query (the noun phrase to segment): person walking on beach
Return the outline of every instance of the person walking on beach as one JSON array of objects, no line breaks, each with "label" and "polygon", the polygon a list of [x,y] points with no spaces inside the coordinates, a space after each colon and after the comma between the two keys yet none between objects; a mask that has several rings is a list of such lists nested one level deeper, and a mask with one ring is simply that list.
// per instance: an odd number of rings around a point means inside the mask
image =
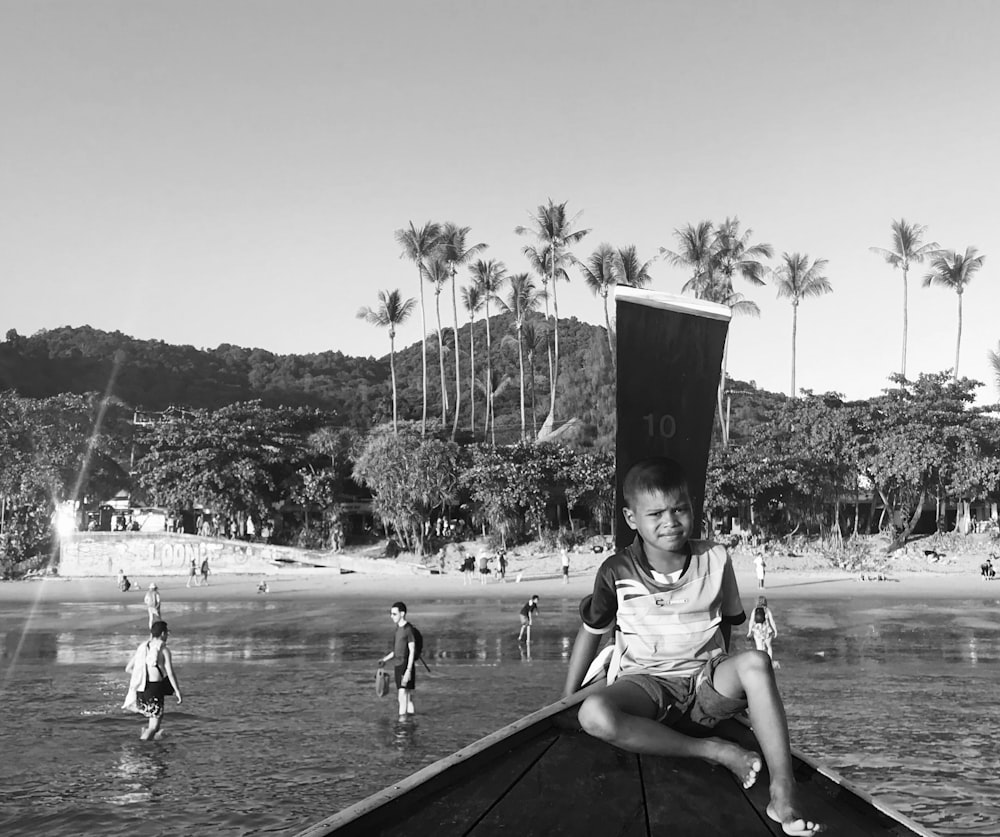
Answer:
[{"label": "person walking on beach", "polygon": [[479,572],[481,585],[485,585],[487,582],[490,574],[489,565],[489,557],[485,552],[479,555]]},{"label": "person walking on beach", "polygon": [[765,574],[766,566],[764,556],[763,548],[759,548],[755,553],[753,561],[759,589],[764,589],[765,585]]},{"label": "person walking on beach", "polygon": [[[571,654],[564,690],[566,698],[579,690],[604,634],[612,632],[616,640],[605,687],[581,702],[577,718],[586,733],[629,752],[675,757],[700,758],[728,769],[745,790],[755,784],[766,761],[769,777],[769,800],[763,813],[788,835],[810,837],[823,828],[802,809],[794,773],[786,716],[770,659],[758,650],[730,653],[731,628],[746,620],[731,560],[725,546],[691,538],[696,524],[686,473],[677,461],[657,456],[637,462],[627,470],[623,483],[625,523],[638,534],[631,544],[604,561],[596,574],[593,592],[580,603],[581,623]],[[747,709],[763,755],[711,734],[713,726]]]},{"label": "person walking on beach", "polygon": [[188,580],[186,585],[189,589],[193,584],[198,585],[198,571],[195,558],[191,557],[188,572]]},{"label": "person walking on beach", "polygon": [[393,639],[393,649],[384,657],[380,659],[382,663],[393,661],[398,698],[399,718],[404,721],[408,716],[415,714],[413,695],[415,688],[416,638],[412,627],[407,621],[407,608],[405,602],[397,601],[391,605],[389,614],[396,627]]},{"label": "person walking on beach", "polygon": [[501,548],[497,554],[497,560],[498,564],[497,571],[499,580],[505,581],[505,576],[508,563],[505,550]]},{"label": "person walking on beach", "polygon": [[202,561],[200,566],[201,576],[201,584],[206,586],[208,585],[209,567],[209,563],[206,556]]},{"label": "person walking on beach", "polygon": [[144,602],[147,608],[149,621],[149,627],[152,628],[153,624],[161,619],[161,599],[158,590],[158,585],[154,582],[149,584],[147,592],[144,597]]},{"label": "person walking on beach", "polygon": [[526,634],[528,643],[531,639],[530,630],[534,617],[538,611],[538,607],[539,595],[534,595],[519,609],[520,627],[518,638],[519,643]]},{"label": "person walking on beach", "polygon": [[756,650],[765,652],[773,660],[772,640],[777,636],[776,627],[772,612],[767,603],[766,597],[761,596],[753,610],[746,638],[753,640]]},{"label": "person walking on beach", "polygon": [[568,584],[569,580],[569,570],[570,562],[567,548],[564,543],[561,547],[561,567],[564,584]]},{"label": "person walking on beach", "polygon": [[159,736],[164,712],[164,697],[173,694],[180,705],[182,701],[181,692],[172,663],[171,651],[167,648],[168,626],[164,621],[158,620],[151,625],[149,639],[138,646],[125,670],[131,677],[126,697],[122,708],[144,715],[149,722],[140,736],[141,740],[149,740]]}]

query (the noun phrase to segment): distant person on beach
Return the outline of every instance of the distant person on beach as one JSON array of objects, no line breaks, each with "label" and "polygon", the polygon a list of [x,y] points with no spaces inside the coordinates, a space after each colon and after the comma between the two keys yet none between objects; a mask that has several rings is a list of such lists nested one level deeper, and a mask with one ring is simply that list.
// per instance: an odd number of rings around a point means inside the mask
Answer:
[{"label": "distant person on beach", "polygon": [[760,596],[752,613],[746,638],[753,640],[756,650],[765,652],[773,660],[772,640],[776,637],[777,633],[772,611],[768,606],[766,597]]},{"label": "distant person on beach", "polygon": [[530,643],[531,633],[530,629],[534,618],[538,611],[538,607],[539,595],[533,595],[520,609],[519,613],[520,621],[520,628],[518,638],[519,642],[525,635]]},{"label": "distant person on beach", "polygon": [[189,564],[187,587],[190,588],[193,584],[198,585],[198,571],[196,559],[192,557]]},{"label": "distant person on beach", "polygon": [[[596,654],[601,636],[613,630],[615,641],[605,688],[587,697],[580,706],[578,720],[586,732],[626,751],[676,757],[698,757],[727,768],[745,789],[753,786],[766,760],[770,778],[770,799],[764,813],[787,834],[810,837],[822,828],[801,811],[793,769],[786,717],[770,659],[756,650],[729,653],[732,627],[746,620],[732,563],[724,546],[691,538],[696,523],[686,473],[676,461],[658,457],[638,461],[628,469],[623,484],[625,523],[638,534],[632,544],[605,560],[596,574],[593,592],[580,603],[581,624],[570,658],[564,692],[567,697],[579,690]],[[718,722],[747,710],[764,756],[709,733]]]},{"label": "distant person on beach", "polygon": [[261,593],[266,594],[269,592],[269,588],[266,579],[262,578],[258,584],[257,589],[257,593],[259,594]]},{"label": "distant person on beach", "polygon": [[766,567],[763,549],[759,548],[755,553],[753,561],[759,589],[764,589],[765,585],[765,575]]},{"label": "distant person on beach", "polygon": [[158,590],[158,585],[154,582],[149,584],[148,590],[144,597],[144,602],[147,608],[150,628],[152,628],[153,624],[161,619],[161,599]]},{"label": "distant person on beach", "polygon": [[173,694],[179,705],[182,701],[181,691],[173,668],[171,652],[167,647],[168,624],[158,619],[150,628],[150,638],[138,646],[125,670],[132,675],[122,708],[139,713],[148,718],[148,724],[140,736],[143,741],[159,736],[164,710],[164,697]]},{"label": "distant person on beach", "polygon": [[508,564],[505,550],[501,548],[497,553],[497,575],[500,581],[504,581]]},{"label": "distant person on beach", "polygon": [[471,584],[473,574],[475,570],[476,561],[474,556],[470,555],[466,555],[463,561],[461,568],[463,579],[463,584],[467,585]]},{"label": "distant person on beach", "polygon": [[987,580],[992,580],[996,574],[992,562],[992,556],[989,556],[985,562],[980,565],[981,577]]},{"label": "distant person on beach", "polygon": [[120,592],[128,592],[132,585],[131,582],[121,569],[119,571],[118,585]]},{"label": "distant person on beach", "polygon": [[486,553],[482,553],[479,557],[479,566],[480,584],[486,584],[490,575],[489,562],[489,557]]},{"label": "distant person on beach", "polygon": [[413,694],[415,687],[416,639],[413,629],[406,620],[407,608],[404,602],[398,601],[391,605],[390,616],[396,627],[393,639],[393,650],[380,660],[384,663],[393,660],[398,698],[399,718],[403,720],[415,713]]},{"label": "distant person on beach", "polygon": [[201,576],[201,584],[208,586],[209,567],[209,563],[206,556],[202,561],[200,566]]},{"label": "distant person on beach", "polygon": [[561,547],[561,565],[563,580],[566,585],[569,581],[569,570],[570,562],[567,548],[564,543]]}]

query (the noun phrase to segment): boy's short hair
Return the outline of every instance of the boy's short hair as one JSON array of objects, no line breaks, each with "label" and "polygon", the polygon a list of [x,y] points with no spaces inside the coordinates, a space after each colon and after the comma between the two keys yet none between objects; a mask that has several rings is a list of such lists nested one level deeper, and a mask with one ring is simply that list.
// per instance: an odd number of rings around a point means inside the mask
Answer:
[{"label": "boy's short hair", "polygon": [[623,484],[624,506],[632,509],[639,495],[659,491],[665,493],[679,490],[689,495],[688,479],[684,468],[675,460],[665,457],[652,457],[637,461],[627,471]]},{"label": "boy's short hair", "polygon": [[405,614],[407,612],[407,608],[405,603],[401,601],[397,601],[391,605],[391,609],[397,609],[401,614]]},{"label": "boy's short hair", "polygon": [[150,628],[150,635],[154,638],[160,638],[163,634],[168,632],[168,627],[166,621],[155,621]]}]

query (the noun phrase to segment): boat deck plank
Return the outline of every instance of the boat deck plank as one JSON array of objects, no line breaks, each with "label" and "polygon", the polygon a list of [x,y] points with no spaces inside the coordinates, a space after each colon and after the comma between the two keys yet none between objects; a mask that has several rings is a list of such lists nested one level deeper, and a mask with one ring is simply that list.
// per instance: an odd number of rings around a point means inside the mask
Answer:
[{"label": "boat deck plank", "polygon": [[578,732],[562,732],[557,740],[510,791],[471,832],[472,837],[489,837],[502,834],[612,834],[624,837],[647,837],[646,819],[637,758]]},{"label": "boat deck plank", "polygon": [[694,837],[730,837],[734,832],[734,824],[739,823],[739,834],[745,837],[770,837],[772,832],[762,812],[757,812],[730,772],[724,768],[698,760],[648,756],[641,756],[642,775],[651,834],[690,835]]}]

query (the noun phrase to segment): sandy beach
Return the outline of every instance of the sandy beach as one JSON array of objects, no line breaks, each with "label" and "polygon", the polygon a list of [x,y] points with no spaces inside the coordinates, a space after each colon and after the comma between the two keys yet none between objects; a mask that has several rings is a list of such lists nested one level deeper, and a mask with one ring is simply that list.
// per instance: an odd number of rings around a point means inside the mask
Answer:
[{"label": "sandy beach", "polygon": [[[451,558],[444,574],[391,574],[348,572],[312,567],[284,567],[267,576],[269,599],[335,600],[347,597],[422,600],[484,597],[489,599],[516,600],[536,593],[542,597],[579,599],[590,591],[595,571],[606,555],[572,552],[569,584],[562,580],[558,553],[536,553],[528,547],[509,552],[510,565],[505,582],[491,578],[484,586],[476,575],[468,585]],[[979,565],[989,552],[975,548],[933,564],[912,551],[893,560],[883,581],[861,581],[857,575],[826,566],[815,556],[769,556],[765,593],[773,601],[866,596],[908,599],[962,599],[1000,596],[1000,575],[993,584],[980,578]],[[186,587],[186,577],[138,577],[129,593],[118,592],[115,578],[64,579],[57,576],[0,582],[0,603],[60,602],[119,603],[133,599],[139,606],[147,584],[155,580],[164,602],[241,601],[261,598],[256,588],[261,575],[213,575],[208,586]],[[738,550],[732,555],[742,596],[746,599],[759,594],[750,555]]]}]

